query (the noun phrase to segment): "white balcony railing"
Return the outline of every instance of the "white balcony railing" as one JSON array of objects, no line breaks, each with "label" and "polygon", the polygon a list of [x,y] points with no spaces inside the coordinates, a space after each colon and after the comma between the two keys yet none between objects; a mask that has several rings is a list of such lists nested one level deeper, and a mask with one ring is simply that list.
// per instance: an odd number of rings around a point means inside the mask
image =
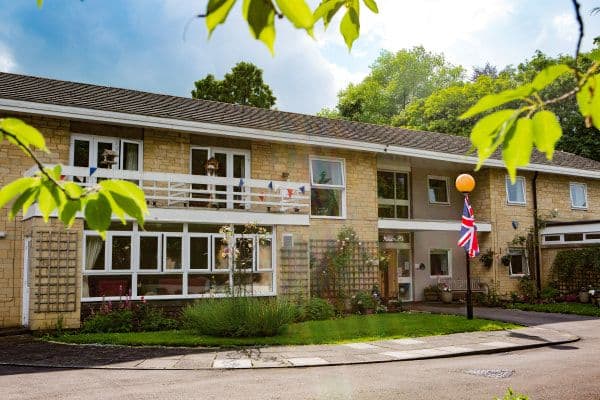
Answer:
[{"label": "white balcony railing", "polygon": [[[310,187],[308,183],[203,176],[199,175],[131,171],[99,168],[95,170],[84,167],[63,166],[62,173],[65,180],[73,180],[85,187],[93,185],[103,179],[120,179],[132,181],[140,186],[144,191],[149,207],[166,208],[206,208],[236,210],[259,212],[294,213],[308,214],[310,210]],[[38,169],[32,168],[25,173],[26,177],[33,175]]]}]

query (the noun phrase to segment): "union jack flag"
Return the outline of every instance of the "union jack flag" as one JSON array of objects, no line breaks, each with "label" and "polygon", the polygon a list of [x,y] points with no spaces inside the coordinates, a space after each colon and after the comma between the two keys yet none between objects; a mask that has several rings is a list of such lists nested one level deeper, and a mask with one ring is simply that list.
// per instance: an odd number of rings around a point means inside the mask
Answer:
[{"label": "union jack flag", "polygon": [[458,242],[458,247],[463,247],[471,258],[476,257],[479,253],[479,247],[477,237],[477,230],[475,224],[474,212],[469,202],[468,196],[465,196],[465,199],[462,217],[462,221],[460,233],[460,238]]}]

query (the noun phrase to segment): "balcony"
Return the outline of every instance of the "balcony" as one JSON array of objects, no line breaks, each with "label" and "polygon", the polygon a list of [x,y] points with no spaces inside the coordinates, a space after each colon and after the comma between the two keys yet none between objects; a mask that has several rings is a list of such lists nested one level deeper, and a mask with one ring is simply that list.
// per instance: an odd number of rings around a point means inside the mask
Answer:
[{"label": "balcony", "polygon": [[[310,187],[309,183],[282,181],[217,177],[198,175],[132,171],[124,170],[99,168],[95,170],[84,167],[63,166],[62,173],[65,180],[71,180],[87,187],[94,185],[103,179],[121,179],[133,182],[140,186],[144,192],[150,211],[149,220],[197,222],[224,222],[237,223],[258,222],[268,224],[309,225],[310,208]],[[37,168],[32,168],[24,174],[30,176],[37,172]],[[38,214],[36,209],[33,214]]]}]

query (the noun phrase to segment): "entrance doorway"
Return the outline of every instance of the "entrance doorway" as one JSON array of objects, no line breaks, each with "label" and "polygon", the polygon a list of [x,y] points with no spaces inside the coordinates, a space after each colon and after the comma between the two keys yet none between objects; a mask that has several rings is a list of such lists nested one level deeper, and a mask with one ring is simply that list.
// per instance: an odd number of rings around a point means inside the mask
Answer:
[{"label": "entrance doorway", "polygon": [[410,238],[410,233],[402,233],[390,234],[386,233],[381,235],[380,248],[387,260],[387,271],[384,271],[383,281],[384,283],[384,296],[389,299],[396,298],[401,301],[406,302],[414,301],[413,289],[412,266],[412,254]]}]

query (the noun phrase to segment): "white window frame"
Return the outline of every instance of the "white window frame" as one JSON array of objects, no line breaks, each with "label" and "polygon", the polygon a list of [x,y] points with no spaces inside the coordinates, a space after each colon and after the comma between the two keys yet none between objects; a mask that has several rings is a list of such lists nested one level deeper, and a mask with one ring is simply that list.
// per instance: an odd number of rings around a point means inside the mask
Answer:
[{"label": "white window frame", "polygon": [[522,273],[516,274],[512,273],[512,258],[510,258],[511,262],[509,264],[509,277],[523,277],[529,275],[529,263],[526,249],[508,249],[508,255],[511,257],[515,255],[522,255],[522,266],[523,270]]},{"label": "white window frame", "polygon": [[[384,169],[378,168],[376,172],[385,172],[394,174],[394,199],[390,199],[382,198],[378,196],[378,205],[390,205],[394,206],[394,214],[396,217],[390,218],[386,218],[378,217],[382,219],[406,219],[398,217],[397,218],[397,213],[396,206],[406,206],[408,210],[407,215],[408,215],[407,219],[410,219],[411,215],[411,204],[410,206],[411,198],[410,182],[411,178],[410,175],[410,171],[402,170],[398,170]],[[396,198],[396,174],[402,174],[406,175],[407,179],[407,199],[405,200]]]},{"label": "white window frame", "polygon": [[[336,189],[341,190],[341,207],[340,216],[312,215],[312,203],[311,206],[311,218],[324,219],[346,219],[346,185],[347,187],[346,174],[345,159],[332,157],[318,156],[311,155],[309,158],[309,172],[311,185],[311,189]],[[313,169],[312,162],[314,161],[320,161],[339,162],[341,165],[342,181],[342,185],[316,184],[313,181]]]},{"label": "white window frame", "polygon": [[[587,184],[578,182],[570,182],[569,187],[571,203],[571,208],[577,210],[588,210],[588,195]],[[577,206],[574,204],[573,189],[573,188],[578,186],[583,187],[585,196],[585,206]]]},{"label": "white window frame", "polygon": [[124,170],[123,161],[124,163],[124,159],[121,152],[124,148],[124,143],[137,144],[138,146],[138,166],[136,171],[141,172],[143,171],[143,153],[144,155],[143,146],[143,141],[139,140],[125,139],[121,139],[119,142],[119,146],[118,150],[119,156],[119,169]]},{"label": "white window frame", "polygon": [[[427,180],[427,196],[429,204],[434,205],[441,205],[450,206],[451,204],[449,184],[450,180],[449,177],[443,176],[438,176],[428,175]],[[446,183],[446,194],[447,200],[446,202],[436,201],[432,201],[429,195],[430,193],[431,185],[430,187],[430,182],[433,178],[433,180],[445,181]]]},{"label": "white window frame", "polygon": [[[167,276],[172,275],[182,275],[182,293],[170,295],[150,295],[144,297],[149,300],[180,299],[215,297],[228,297],[227,293],[188,294],[188,281],[189,275],[227,275],[230,287],[233,288],[233,258],[228,256],[228,269],[214,269],[214,240],[225,237],[225,235],[216,233],[188,232],[188,225],[184,223],[182,232],[153,232],[139,231],[137,223],[133,223],[132,231],[108,231],[104,251],[104,270],[82,270],[82,279],[95,276],[125,276],[131,278],[131,300],[140,300],[137,291],[138,276],[151,275]],[[276,244],[277,236],[276,229],[274,225],[269,236],[271,240],[271,269],[258,269],[259,251],[259,234],[244,235],[244,237],[253,239],[253,257],[254,261],[253,268],[247,270],[248,273],[271,274],[272,284],[272,291],[255,293],[249,295],[254,297],[273,296],[277,295],[277,259]],[[132,241],[131,250],[131,270],[115,270],[111,269],[112,249],[112,236],[130,236]],[[139,241],[140,237],[154,237],[158,238],[159,253],[157,257],[159,269],[139,270]],[[189,246],[190,237],[205,237],[209,239],[209,269],[190,269]],[[164,270],[166,251],[166,237],[182,237],[182,268],[175,270]],[[99,237],[96,231],[84,230],[82,245],[84,250],[82,259],[85,266],[86,260],[86,237],[91,236]],[[105,298],[99,297],[82,297],[81,302],[91,302],[123,299],[119,296],[106,296]],[[229,247],[231,252],[233,240],[229,240]]]},{"label": "white window frame", "polygon": [[[200,274],[204,273],[207,274],[211,273],[211,269],[213,256],[213,244],[212,235],[207,233],[197,233],[188,233],[185,238],[187,242],[187,250],[188,258],[187,271],[196,274]],[[191,238],[207,238],[207,268],[204,269],[192,268],[191,263],[191,253],[192,249],[191,244]]]},{"label": "white window frame", "polygon": [[522,184],[523,202],[513,201],[510,200],[509,191],[509,185],[512,185],[510,179],[511,178],[507,175],[506,174],[505,179],[505,180],[506,201],[508,205],[518,205],[522,206],[527,204],[527,200],[526,196],[527,192],[526,187],[526,181],[525,177],[521,176],[517,176],[515,182],[515,186],[519,181],[523,183]]},{"label": "white window frame", "polygon": [[[429,248],[428,254],[429,274],[431,279],[442,278],[451,278],[452,276],[452,249],[438,248]],[[434,251],[445,251],[447,252],[448,262],[448,274],[446,275],[432,275],[431,256],[432,252],[436,252]]]}]

